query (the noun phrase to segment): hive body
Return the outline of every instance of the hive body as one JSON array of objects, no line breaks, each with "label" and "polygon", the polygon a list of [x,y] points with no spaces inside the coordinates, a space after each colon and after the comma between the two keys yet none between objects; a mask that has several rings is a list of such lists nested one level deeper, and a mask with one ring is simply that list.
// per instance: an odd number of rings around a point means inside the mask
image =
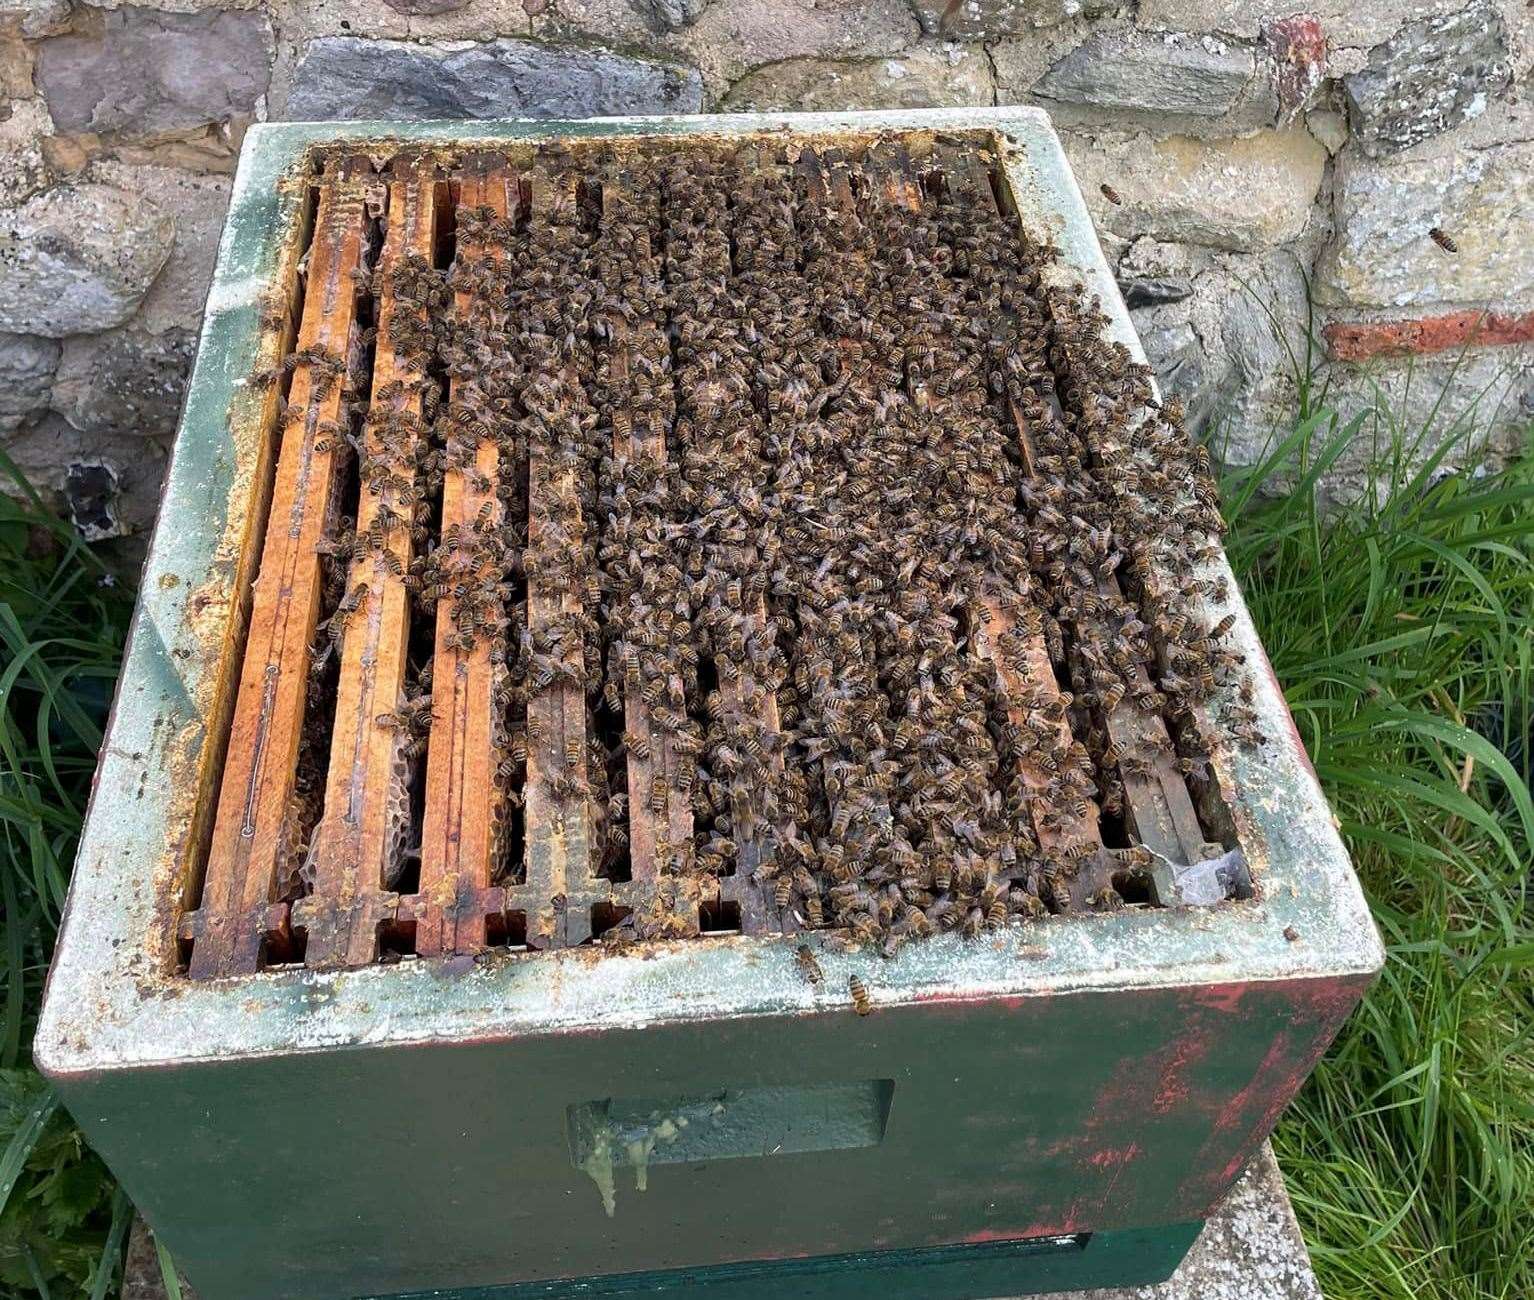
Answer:
[{"label": "hive body", "polygon": [[554,124],[258,127],[243,158],[198,362],[38,1042],[38,1056],[95,1142],[207,1297],[339,1297],[603,1278],[612,1290],[704,1285],[741,1298],[784,1286],[969,1295],[1164,1276],[1297,1088],[1380,963],[1377,937],[1219,550],[1203,467],[1134,365],[1144,362],[1046,118],[1013,110]]}]

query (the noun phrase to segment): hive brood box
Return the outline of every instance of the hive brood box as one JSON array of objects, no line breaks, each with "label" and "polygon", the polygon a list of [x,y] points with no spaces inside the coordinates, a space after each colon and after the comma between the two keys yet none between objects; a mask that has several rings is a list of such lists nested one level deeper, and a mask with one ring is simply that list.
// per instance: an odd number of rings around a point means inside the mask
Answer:
[{"label": "hive brood box", "polygon": [[[206,1296],[335,1296],[508,1285],[844,1289],[853,1275],[932,1296],[1162,1277],[1267,1132],[1379,965],[1380,949],[1345,856],[1217,545],[1197,543],[1183,591],[1156,517],[1213,521],[1189,455],[1136,395],[1140,350],[1046,117],[1030,109],[533,123],[257,127],[242,159],[199,354],[37,1043],[37,1055],[90,1136]],[[890,437],[911,456],[870,493],[849,456],[879,455]],[[982,234],[1012,227],[1017,247],[993,265]]]}]

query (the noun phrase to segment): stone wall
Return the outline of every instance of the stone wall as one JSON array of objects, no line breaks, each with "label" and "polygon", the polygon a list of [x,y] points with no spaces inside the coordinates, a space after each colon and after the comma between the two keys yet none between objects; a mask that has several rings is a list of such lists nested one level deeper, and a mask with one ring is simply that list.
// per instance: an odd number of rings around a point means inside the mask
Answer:
[{"label": "stone wall", "polygon": [[[1249,461],[1296,403],[1296,377],[1310,355],[1330,397],[1347,410],[1383,406],[1405,422],[1425,419],[1439,396],[1511,447],[1534,414],[1534,13],[1524,0],[703,0],[161,0],[155,7],[74,0],[0,0],[0,445],[39,482],[63,494],[91,535],[138,530],[150,519],[192,352],[232,171],[245,127],[261,118],[544,117],[640,112],[1034,103],[1054,114],[1156,368],[1201,422],[1219,421],[1234,461]],[[1374,417],[1343,474],[1357,480],[1386,423]]]}]

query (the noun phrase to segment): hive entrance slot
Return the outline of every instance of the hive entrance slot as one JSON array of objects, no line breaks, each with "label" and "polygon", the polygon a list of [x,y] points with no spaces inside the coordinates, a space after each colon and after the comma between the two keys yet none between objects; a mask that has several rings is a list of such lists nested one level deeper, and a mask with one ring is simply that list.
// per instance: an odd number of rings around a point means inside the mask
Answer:
[{"label": "hive entrance slot", "polygon": [[772,142],[468,152],[451,161],[407,150],[378,163],[343,150],[325,158],[277,448],[277,469],[204,879],[177,927],[180,956],[195,979],[297,963],[320,968],[518,948],[836,927],[887,952],[943,928],[973,933],[1046,914],[1154,902],[1137,863],[1144,849],[1184,864],[1234,843],[1211,769],[1207,701],[1240,671],[1194,603],[1174,549],[1210,547],[1212,518],[1197,459],[1143,380],[1047,277],[1054,251],[1023,239],[989,139],[926,136],[815,148]]}]

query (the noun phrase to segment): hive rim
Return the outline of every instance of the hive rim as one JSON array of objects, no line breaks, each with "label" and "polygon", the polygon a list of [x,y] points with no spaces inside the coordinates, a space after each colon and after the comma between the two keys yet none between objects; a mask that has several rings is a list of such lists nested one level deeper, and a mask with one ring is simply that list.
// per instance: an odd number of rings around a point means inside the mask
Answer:
[{"label": "hive rim", "polygon": [[[1258,884],[1257,897],[1208,909],[1131,910],[1046,923],[970,941],[949,935],[906,948],[893,960],[821,949],[826,980],[811,987],[795,971],[793,939],[726,937],[646,944],[641,952],[595,954],[590,950],[366,967],[343,972],[279,969],[193,984],[174,976],[164,900],[175,897],[206,740],[209,647],[232,632],[227,580],[238,557],[239,502],[249,499],[250,458],[239,427],[255,415],[245,380],[258,364],[261,309],[297,199],[282,183],[318,146],[501,145],[563,137],[725,138],[786,131],[797,137],[944,130],[994,132],[1024,227],[1060,250],[1052,274],[1071,276],[1102,304],[1108,335],[1145,360],[1060,145],[1042,109],[980,109],[615,118],[577,122],[267,123],[251,128],[237,174],[198,353],[79,856],[33,1054],[49,1076],[270,1053],[446,1040],[492,1040],[700,1019],[829,1011],[850,1004],[845,976],[872,969],[875,1004],[1002,999],[1084,991],[1366,976],[1380,969],[1384,954],[1353,871],[1238,592],[1210,611],[1238,614],[1232,642],[1254,668],[1255,706],[1270,743],[1255,752],[1224,745],[1218,754]],[[180,526],[187,514],[209,516],[200,531]],[[159,789],[147,788],[150,765],[163,777]]]}]

